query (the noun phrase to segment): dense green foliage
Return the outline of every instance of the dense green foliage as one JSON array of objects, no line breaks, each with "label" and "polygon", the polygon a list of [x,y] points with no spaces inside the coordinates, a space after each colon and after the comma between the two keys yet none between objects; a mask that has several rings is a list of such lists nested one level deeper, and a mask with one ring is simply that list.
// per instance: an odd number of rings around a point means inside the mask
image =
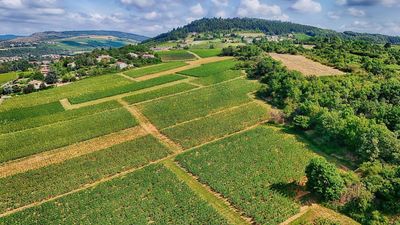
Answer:
[{"label": "dense green foliage", "polygon": [[257,90],[258,84],[247,82],[243,79],[242,79],[232,81],[215,85],[197,90],[184,93],[139,105],[139,107],[145,116],[150,119],[150,121],[158,127],[163,128],[196,118],[201,117],[228,107],[232,107],[238,105],[251,101],[251,99],[245,94]]},{"label": "dense green foliage", "polygon": [[80,117],[76,119],[25,130],[18,132],[9,133],[0,135],[0,162],[3,162],[46,151],[72,144],[77,142],[82,141],[131,127],[138,124],[129,112],[121,108],[113,110],[106,111],[91,115]]},{"label": "dense green foliage", "polygon": [[123,94],[128,92],[132,92],[164,84],[180,80],[185,79],[185,77],[178,75],[172,74],[174,75],[167,75],[139,82],[132,82],[129,84],[115,88],[108,88],[104,90],[75,97],[69,99],[71,103],[76,104],[95,100],[116,95]]},{"label": "dense green foliage", "polygon": [[186,63],[182,62],[167,62],[169,63],[165,63],[151,66],[142,68],[139,68],[131,70],[125,72],[123,73],[131,77],[135,78],[156,73],[170,70],[176,68],[181,67],[187,65]]},{"label": "dense green foliage", "polygon": [[[0,134],[7,133],[24,130],[36,127],[47,125],[54,123],[75,119],[84,116],[90,115],[108,110],[117,108],[121,106],[118,102],[114,101],[110,101],[112,102],[107,102],[72,110],[62,111],[54,111],[44,111],[47,113],[52,113],[50,114],[45,114],[42,109],[46,109],[46,105],[40,105],[34,108],[35,110],[30,111],[27,118],[22,117],[22,118],[16,120],[3,120],[2,123],[3,123],[0,127]],[[6,113],[0,113],[0,115],[4,115]],[[56,105],[56,108],[58,105],[58,101]],[[18,117],[13,117],[15,119]],[[33,114],[36,113],[36,115]]]},{"label": "dense green foliage", "polygon": [[179,73],[190,76],[199,77],[217,76],[221,73],[223,72],[234,68],[237,62],[234,60],[228,59],[230,60],[225,60],[223,61],[210,63],[204,64],[199,67],[179,72]]},{"label": "dense green foliage", "polygon": [[171,224],[228,224],[211,206],[202,200],[194,193],[169,170],[160,165],[152,165],[144,169],[130,174],[122,178],[113,180],[99,185],[94,188],[63,197],[63,198],[43,204],[37,207],[31,208],[0,219],[0,223],[9,224],[57,224],[61,223],[72,224],[76,223],[95,224],[146,224],[156,222],[163,222],[167,221]]},{"label": "dense green foliage", "polygon": [[314,154],[292,136],[287,135],[276,129],[263,126],[255,129],[238,134],[179,155],[176,160],[190,172],[199,178],[199,181],[205,183],[228,199],[234,206],[252,218],[258,224],[279,224],[299,211],[299,205],[291,198],[294,194],[291,186],[293,181],[298,181],[304,174],[304,169]]},{"label": "dense green foliage", "polygon": [[237,108],[230,109],[196,120],[161,130],[162,132],[185,148],[193,147],[201,144],[224,136],[236,132],[260,122],[268,119],[268,110],[256,103],[252,103],[248,104],[242,105]]},{"label": "dense green foliage", "polygon": [[3,125],[13,122],[23,120],[30,119],[41,116],[47,116],[56,113],[62,112],[65,110],[64,109],[60,103],[61,102],[52,102],[50,103],[26,107],[16,109],[12,109],[7,111],[0,112],[0,124]]},{"label": "dense green foliage", "polygon": [[168,87],[166,87],[155,90],[142,93],[135,94],[127,97],[125,97],[122,99],[130,104],[133,104],[154,99],[161,97],[179,93],[185,91],[187,91],[195,88],[198,87],[188,83],[181,83]]},{"label": "dense green foliage", "polygon": [[92,153],[65,161],[60,164],[56,164],[9,177],[0,179],[1,190],[0,191],[0,198],[4,200],[0,204],[0,212],[4,212],[7,209],[14,208],[45,199],[49,196],[55,196],[75,189],[85,184],[95,182],[103,177],[110,176],[123,171],[145,165],[150,162],[167,156],[170,152],[165,146],[161,144],[152,136],[146,136],[141,138],[123,143],[97,152]]},{"label": "dense green foliage", "polygon": [[307,177],[307,189],[313,193],[319,195],[322,199],[326,201],[330,201],[339,199],[344,191],[345,186],[343,179],[339,173],[335,165],[328,162],[323,158],[313,158],[307,166],[305,170]]}]

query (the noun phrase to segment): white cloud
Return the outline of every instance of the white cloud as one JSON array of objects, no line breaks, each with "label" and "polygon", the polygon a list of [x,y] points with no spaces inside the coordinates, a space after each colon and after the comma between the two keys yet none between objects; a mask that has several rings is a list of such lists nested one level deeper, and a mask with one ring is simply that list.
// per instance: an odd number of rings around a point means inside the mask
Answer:
[{"label": "white cloud", "polygon": [[218,6],[228,6],[229,2],[229,0],[211,0],[212,2],[213,3]]},{"label": "white cloud", "polygon": [[204,9],[200,3],[199,3],[195,5],[190,8],[190,11],[193,15],[194,16],[200,17],[204,15],[205,14],[205,10]]},{"label": "white cloud", "polygon": [[283,14],[281,8],[277,5],[273,5],[263,4],[258,0],[241,0],[240,4],[238,7],[237,11],[237,15],[240,17],[260,17],[268,19],[281,20],[287,20],[290,18],[285,14]]},{"label": "white cloud", "polygon": [[327,13],[328,17],[332,19],[336,20],[341,18],[341,13],[337,12],[335,12],[331,11]]},{"label": "white cloud", "polygon": [[24,7],[24,5],[22,1],[23,0],[0,0],[0,6],[1,8],[12,9],[19,9]]},{"label": "white cloud", "polygon": [[347,10],[349,14],[355,17],[362,17],[366,15],[365,11],[351,7],[352,8],[348,8],[348,10]]},{"label": "white cloud", "polygon": [[228,17],[227,13],[223,10],[221,10],[215,13],[216,18],[217,17],[226,18]]},{"label": "white cloud", "polygon": [[144,18],[147,20],[152,20],[157,19],[160,15],[155,11],[154,11],[144,14]]},{"label": "white cloud", "polygon": [[155,2],[153,1],[155,0],[120,0],[122,4],[128,5],[132,5],[140,8],[145,8],[153,6]]},{"label": "white cloud", "polygon": [[316,13],[321,12],[322,8],[320,3],[312,0],[298,0],[290,7],[293,9],[299,12],[306,13]]}]

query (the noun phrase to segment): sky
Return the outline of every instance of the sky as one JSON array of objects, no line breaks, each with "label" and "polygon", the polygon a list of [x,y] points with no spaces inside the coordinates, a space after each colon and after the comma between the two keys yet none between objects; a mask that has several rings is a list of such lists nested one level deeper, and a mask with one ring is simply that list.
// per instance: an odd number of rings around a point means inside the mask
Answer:
[{"label": "sky", "polygon": [[81,30],[114,30],[144,35],[151,37],[189,23],[194,20],[206,17],[251,17],[287,21],[342,31],[350,30],[359,32],[378,33],[400,36],[400,0],[0,0],[0,34],[10,34],[27,35],[35,32],[48,31]]}]

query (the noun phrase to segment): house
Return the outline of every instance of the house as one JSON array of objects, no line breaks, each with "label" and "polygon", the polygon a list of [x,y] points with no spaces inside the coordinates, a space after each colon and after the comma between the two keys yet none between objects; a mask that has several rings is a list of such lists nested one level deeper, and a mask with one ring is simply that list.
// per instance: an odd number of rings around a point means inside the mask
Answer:
[{"label": "house", "polygon": [[144,54],[143,53],[142,58],[146,59],[155,58],[155,56],[151,54]]},{"label": "house", "polygon": [[111,56],[107,55],[101,55],[97,57],[97,61],[99,62],[106,61],[104,62],[108,62],[113,58]]},{"label": "house", "polygon": [[72,63],[68,63],[67,66],[68,67],[72,69],[76,68],[76,63],[74,62],[70,62]]},{"label": "house", "polygon": [[138,54],[134,53],[128,53],[128,56],[132,58],[137,58],[140,56]]},{"label": "house", "polygon": [[43,86],[43,85],[45,86],[46,84],[42,81],[37,80],[33,80],[28,83],[29,84],[33,85],[33,86],[35,90],[40,90]]},{"label": "house", "polygon": [[123,69],[127,68],[128,66],[129,65],[123,62],[116,62],[116,64],[115,64],[118,68],[122,70]]}]

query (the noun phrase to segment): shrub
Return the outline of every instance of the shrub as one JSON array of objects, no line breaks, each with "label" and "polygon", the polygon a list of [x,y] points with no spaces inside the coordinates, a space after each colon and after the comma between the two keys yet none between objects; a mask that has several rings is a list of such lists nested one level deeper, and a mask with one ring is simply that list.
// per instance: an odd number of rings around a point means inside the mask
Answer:
[{"label": "shrub", "polygon": [[330,201],[339,199],[344,190],[345,187],[343,179],[334,165],[328,162],[322,158],[313,158],[310,162],[305,171],[308,179],[307,185],[307,189],[312,192],[318,195],[325,201]]}]

